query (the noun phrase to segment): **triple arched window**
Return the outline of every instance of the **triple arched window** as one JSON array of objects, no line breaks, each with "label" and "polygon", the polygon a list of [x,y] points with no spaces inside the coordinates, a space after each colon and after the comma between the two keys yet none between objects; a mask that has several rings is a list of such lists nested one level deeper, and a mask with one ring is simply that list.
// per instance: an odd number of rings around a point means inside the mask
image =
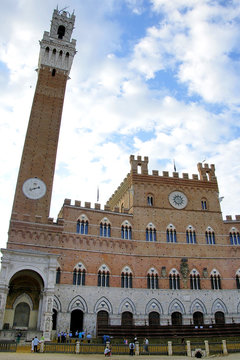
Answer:
[{"label": "triple arched window", "polygon": [[213,270],[212,271],[210,276],[211,282],[211,287],[213,290],[217,290],[221,289],[221,278],[219,272],[215,269]]},{"label": "triple arched window", "polygon": [[180,277],[178,271],[176,269],[172,269],[169,275],[169,287],[170,289],[179,290],[180,288]]},{"label": "triple arched window", "polygon": [[194,228],[190,225],[189,225],[186,230],[186,242],[188,243],[195,244],[196,242],[196,233]]},{"label": "triple arched window", "polygon": [[108,219],[106,218],[105,218],[101,221],[100,226],[100,236],[103,237],[111,237],[111,225]]},{"label": "triple arched window", "polygon": [[121,287],[124,288],[132,288],[132,273],[131,269],[127,266],[122,270],[121,277]]},{"label": "triple arched window", "polygon": [[240,245],[240,237],[239,233],[236,228],[233,227],[230,232],[229,234],[230,242],[231,245]]},{"label": "triple arched window", "polygon": [[121,227],[121,238],[124,239],[130,239],[131,241],[132,237],[132,227],[130,223],[126,220],[126,222],[125,220]]},{"label": "triple arched window", "polygon": [[159,280],[157,271],[153,268],[152,268],[148,271],[147,278],[147,288],[150,289],[158,289],[159,287]]},{"label": "triple arched window", "polygon": [[193,290],[199,290],[201,289],[200,284],[200,276],[197,270],[195,269],[193,269],[190,274],[190,288]]},{"label": "triple arched window", "polygon": [[214,230],[210,227],[208,227],[205,233],[206,244],[211,244],[209,245],[215,244],[215,235]]},{"label": "triple arched window", "polygon": [[80,263],[74,268],[73,275],[73,285],[80,285],[84,286],[85,285],[86,275],[86,270],[83,264],[81,263]]},{"label": "triple arched window", "polygon": [[151,223],[150,222],[147,226],[146,231],[146,241],[155,242],[156,242],[156,230],[155,226]]},{"label": "triple arched window", "polygon": [[76,232],[80,234],[88,234],[88,221],[85,217],[84,215],[82,216],[85,218],[78,219],[77,224],[77,228]]},{"label": "triple arched window", "polygon": [[175,228],[172,224],[169,224],[166,231],[166,240],[167,242],[176,243],[177,241],[176,229]]},{"label": "triple arched window", "polygon": [[108,267],[105,264],[101,266],[98,271],[98,281],[97,285],[100,287],[109,287],[110,285],[110,272]]}]

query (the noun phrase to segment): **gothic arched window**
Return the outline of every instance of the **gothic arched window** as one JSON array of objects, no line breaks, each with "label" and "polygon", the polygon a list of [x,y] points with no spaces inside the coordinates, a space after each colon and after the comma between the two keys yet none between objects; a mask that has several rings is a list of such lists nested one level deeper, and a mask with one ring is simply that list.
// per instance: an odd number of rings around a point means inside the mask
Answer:
[{"label": "gothic arched window", "polygon": [[221,279],[220,275],[218,271],[214,269],[211,273],[210,277],[211,281],[211,288],[214,290],[220,290],[221,288]]},{"label": "gothic arched window", "polygon": [[229,236],[230,240],[230,244],[233,245],[240,245],[240,237],[239,233],[236,228],[233,227],[230,231]]},{"label": "gothic arched window", "polygon": [[147,278],[147,288],[150,289],[159,289],[159,280],[157,271],[153,268],[152,268],[148,271]]},{"label": "gothic arched window", "polygon": [[200,276],[197,270],[193,269],[190,274],[190,288],[193,290],[199,290],[201,289],[200,284]]},{"label": "gothic arched window", "polygon": [[124,239],[130,239],[131,241],[132,237],[132,229],[131,225],[128,221],[124,221],[124,222],[121,227],[121,238]]},{"label": "gothic arched window", "polygon": [[85,285],[86,275],[86,270],[83,264],[81,263],[80,263],[74,268],[73,275],[73,285],[80,285],[84,286]]},{"label": "gothic arched window", "polygon": [[172,224],[169,224],[166,231],[166,238],[167,242],[176,243],[177,241],[176,229],[175,228]]},{"label": "gothic arched window", "polygon": [[155,226],[151,223],[150,222],[147,226],[146,231],[146,241],[155,242],[156,242],[156,231]]},{"label": "gothic arched window", "polygon": [[103,237],[111,237],[111,226],[109,220],[106,218],[105,218],[101,221],[100,226],[100,236]]},{"label": "gothic arched window", "polygon": [[149,206],[153,206],[154,202],[153,196],[151,194],[147,196],[147,205]]},{"label": "gothic arched window", "polygon": [[176,269],[172,269],[169,275],[169,288],[175,290],[179,290],[180,288],[180,279],[178,271]]},{"label": "gothic arched window", "polygon": [[205,235],[206,243],[211,245],[214,244],[215,244],[215,234],[212,228],[210,227],[208,227],[205,233]]},{"label": "gothic arched window", "polygon": [[189,225],[186,230],[186,242],[189,243],[195,244],[196,242],[196,236],[195,229],[190,225]]},{"label": "gothic arched window", "polygon": [[110,272],[107,266],[105,265],[103,265],[99,268],[98,273],[98,278],[97,285],[100,287],[109,287],[110,285]]},{"label": "gothic arched window", "polygon": [[208,209],[207,202],[207,201],[204,197],[201,201],[201,206],[202,210],[207,210]]},{"label": "gothic arched window", "polygon": [[126,266],[123,270],[121,274],[121,287],[124,288],[132,288],[132,272],[130,268]]},{"label": "gothic arched window", "polygon": [[77,225],[76,232],[82,234],[88,234],[88,227],[89,223],[85,215],[81,215],[77,222]]}]

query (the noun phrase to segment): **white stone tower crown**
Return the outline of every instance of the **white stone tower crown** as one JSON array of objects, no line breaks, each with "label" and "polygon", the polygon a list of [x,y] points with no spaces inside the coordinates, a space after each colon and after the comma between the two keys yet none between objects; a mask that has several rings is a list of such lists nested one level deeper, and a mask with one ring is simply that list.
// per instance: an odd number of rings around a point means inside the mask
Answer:
[{"label": "white stone tower crown", "polygon": [[65,71],[69,74],[73,60],[73,58],[76,53],[75,46],[76,48],[76,40],[71,38],[72,32],[74,28],[75,16],[74,14],[70,15],[67,11],[55,9],[52,17],[50,33],[46,31],[44,33],[43,38],[40,42],[40,49],[39,62],[38,67],[44,66],[48,66],[52,69],[59,69]]}]

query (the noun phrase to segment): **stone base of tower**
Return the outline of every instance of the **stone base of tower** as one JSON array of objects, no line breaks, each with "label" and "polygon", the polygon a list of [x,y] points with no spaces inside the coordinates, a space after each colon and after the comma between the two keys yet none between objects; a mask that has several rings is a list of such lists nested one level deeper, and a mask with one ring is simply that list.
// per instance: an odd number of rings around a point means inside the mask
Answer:
[{"label": "stone base of tower", "polygon": [[17,331],[25,334],[27,339],[34,333],[43,335],[46,340],[51,340],[53,299],[54,293],[56,268],[58,265],[57,259],[59,255],[31,251],[2,249],[2,269],[0,275],[0,297],[1,303],[0,322],[1,338],[10,338],[14,337]]}]

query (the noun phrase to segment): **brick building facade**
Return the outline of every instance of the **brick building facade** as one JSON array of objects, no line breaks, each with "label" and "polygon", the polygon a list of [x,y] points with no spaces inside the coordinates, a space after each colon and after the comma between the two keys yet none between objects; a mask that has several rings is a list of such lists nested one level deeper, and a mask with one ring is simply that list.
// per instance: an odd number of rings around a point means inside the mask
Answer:
[{"label": "brick building facade", "polygon": [[230,216],[223,220],[220,207],[218,186],[214,165],[198,163],[198,174],[193,175],[153,171],[148,174],[148,158],[130,156],[130,171],[103,208],[97,203],[93,205],[65,199],[56,222],[49,218],[49,213],[59,131],[66,84],[75,52],[76,41],[71,39],[75,16],[54,9],[50,33],[45,32],[41,42],[37,83],[19,173],[10,224],[7,248],[2,250],[2,268],[0,278],[0,321],[1,337],[11,336],[11,331],[18,329],[43,332],[46,339],[50,339],[54,330],[85,330],[96,336],[98,324],[121,325],[156,325],[193,324],[200,325],[240,322],[240,267],[239,262],[240,246],[240,214],[233,220]]}]

